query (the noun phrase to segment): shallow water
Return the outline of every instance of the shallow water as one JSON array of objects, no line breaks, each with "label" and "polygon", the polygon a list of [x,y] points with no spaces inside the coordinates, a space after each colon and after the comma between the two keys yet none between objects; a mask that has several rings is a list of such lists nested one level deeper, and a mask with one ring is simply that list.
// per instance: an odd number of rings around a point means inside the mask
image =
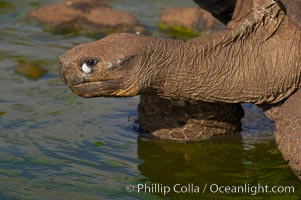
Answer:
[{"label": "shallow water", "polygon": [[[261,110],[251,105],[243,105],[246,109],[246,117],[243,122],[243,129],[241,137],[215,139],[198,143],[187,144],[139,139],[135,127],[127,118],[137,115],[136,109],[139,97],[118,99],[110,98],[83,99],[72,94],[59,78],[57,57],[68,49],[77,44],[94,40],[85,36],[55,35],[44,31],[39,25],[27,21],[24,17],[29,10],[56,1],[50,0],[41,1],[33,0],[24,1],[18,0],[0,1],[0,152],[0,199],[163,199],[301,199],[301,185],[282,158],[274,143],[273,134],[273,123],[262,115]],[[171,187],[178,183],[184,185],[192,184],[202,186],[209,184],[229,185],[260,184],[295,187],[295,194],[260,194],[256,195],[220,194],[213,194],[207,191],[203,194],[182,194],[170,193],[165,196],[161,193],[146,193],[128,192],[124,186],[131,184],[146,183],[150,185],[155,183]],[[155,35],[159,34],[155,26],[160,12],[167,6],[176,5],[182,6],[193,5],[193,1],[126,0],[106,1],[115,7],[129,11],[139,18],[143,25]]]}]

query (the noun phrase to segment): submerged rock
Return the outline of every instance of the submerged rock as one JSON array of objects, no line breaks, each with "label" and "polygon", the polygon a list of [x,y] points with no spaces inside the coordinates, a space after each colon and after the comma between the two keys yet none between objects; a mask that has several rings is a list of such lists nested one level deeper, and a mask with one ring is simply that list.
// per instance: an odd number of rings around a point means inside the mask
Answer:
[{"label": "submerged rock", "polygon": [[63,0],[57,3],[45,6],[32,11],[28,15],[29,18],[37,21],[45,25],[47,30],[58,33],[83,32],[88,34],[99,33],[121,32],[122,31],[130,32],[141,31],[138,20],[134,16],[127,12],[111,8],[110,6],[104,4],[97,0]]},{"label": "submerged rock", "polygon": [[221,30],[225,28],[225,25],[220,22],[216,19],[208,12],[200,8],[196,7],[191,7],[187,8],[168,8],[164,11],[160,17],[160,21],[158,23],[158,27],[170,35],[178,37],[192,37],[200,35],[204,33]]},{"label": "submerged rock", "polygon": [[29,62],[20,62],[18,66],[16,67],[15,71],[16,73],[25,77],[29,79],[35,80],[40,78],[47,73],[47,70],[39,66],[38,64]]}]

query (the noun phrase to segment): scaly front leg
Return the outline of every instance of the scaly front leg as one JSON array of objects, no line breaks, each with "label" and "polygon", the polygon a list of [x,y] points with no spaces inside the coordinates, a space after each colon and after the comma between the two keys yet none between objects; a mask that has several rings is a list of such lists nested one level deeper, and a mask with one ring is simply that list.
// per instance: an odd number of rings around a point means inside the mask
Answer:
[{"label": "scaly front leg", "polygon": [[283,104],[279,105],[277,113],[275,117],[275,132],[276,142],[279,149],[282,153],[285,160],[288,161],[290,166],[294,172],[298,177],[301,181],[301,90],[299,90],[288,98]]}]

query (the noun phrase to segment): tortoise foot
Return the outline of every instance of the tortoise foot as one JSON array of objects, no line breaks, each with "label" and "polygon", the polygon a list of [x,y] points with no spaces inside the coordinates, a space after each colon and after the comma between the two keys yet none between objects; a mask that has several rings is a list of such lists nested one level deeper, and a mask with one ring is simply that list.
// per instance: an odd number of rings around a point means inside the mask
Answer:
[{"label": "tortoise foot", "polygon": [[138,109],[139,113],[139,123],[142,130],[149,133],[152,137],[166,140],[189,141],[197,141],[207,139],[216,135],[235,134],[241,129],[241,123],[240,121],[243,116],[243,108],[238,104],[225,104],[209,103],[198,101],[185,101],[164,99],[154,95],[141,95]]},{"label": "tortoise foot", "polygon": [[188,120],[187,124],[181,127],[175,128],[166,128],[155,131],[151,133],[152,136],[156,138],[167,140],[186,141],[198,141],[205,140],[217,135],[235,134],[239,133],[238,127],[235,127],[224,122],[220,122],[207,120]]},{"label": "tortoise foot", "polygon": [[272,115],[275,122],[275,133],[276,143],[284,158],[289,164],[292,169],[301,182],[301,90],[298,90],[291,96],[286,100],[275,107],[274,109],[272,108],[268,114]]},{"label": "tortoise foot", "polygon": [[276,136],[276,142],[279,149],[282,153],[283,157],[287,162],[288,160],[289,165],[295,174],[296,174],[300,181],[301,181],[301,125],[299,122],[300,128],[300,132],[293,131],[281,132],[281,135],[276,126],[276,132],[275,130]]}]

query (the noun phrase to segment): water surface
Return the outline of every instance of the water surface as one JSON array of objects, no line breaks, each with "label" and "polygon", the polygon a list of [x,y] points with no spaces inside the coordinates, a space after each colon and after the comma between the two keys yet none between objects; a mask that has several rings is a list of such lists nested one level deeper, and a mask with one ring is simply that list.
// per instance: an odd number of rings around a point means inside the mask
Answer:
[{"label": "water surface", "polygon": [[[23,1],[19,0],[0,1],[0,168],[0,199],[141,199],[270,199],[301,199],[301,185],[281,156],[275,145],[273,135],[273,123],[262,115],[261,110],[251,105],[244,105],[246,109],[246,117],[243,122],[242,137],[224,138],[197,143],[187,144],[139,139],[139,134],[127,117],[137,115],[136,108],[139,101],[138,97],[117,99],[111,98],[83,99],[73,94],[61,81],[58,74],[58,56],[75,45],[94,40],[85,36],[57,35],[46,32],[37,24],[26,21],[25,16],[28,11],[55,1],[51,0],[38,1],[34,0]],[[141,183],[158,183],[169,186],[179,183],[185,185],[192,183],[196,185],[212,184],[229,185],[257,184],[280,185],[291,185],[296,187],[295,194],[238,195],[214,194],[207,192],[203,194],[151,194],[126,191],[125,187],[128,183],[135,185]],[[139,18],[143,26],[152,31],[153,35],[158,35],[155,25],[160,13],[165,7],[173,5],[182,6],[194,5],[192,1],[126,0],[106,1],[115,7],[129,11]]]}]

